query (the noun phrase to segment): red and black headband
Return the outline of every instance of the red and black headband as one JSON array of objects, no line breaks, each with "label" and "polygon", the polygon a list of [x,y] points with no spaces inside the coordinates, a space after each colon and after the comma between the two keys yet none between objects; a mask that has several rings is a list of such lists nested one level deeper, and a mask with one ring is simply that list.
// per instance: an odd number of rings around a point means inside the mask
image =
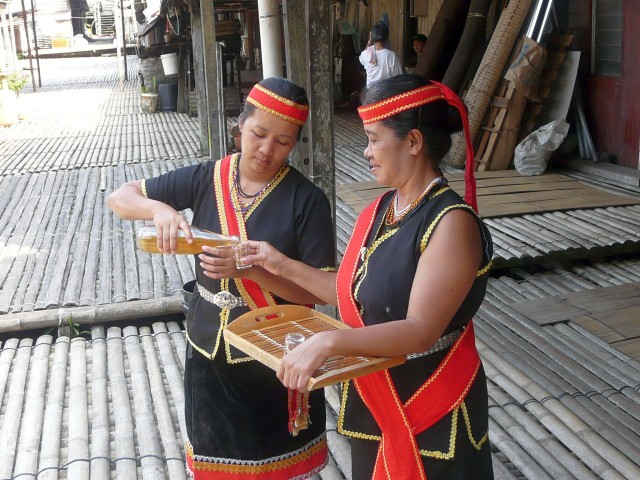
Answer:
[{"label": "red and black headband", "polygon": [[300,126],[304,125],[308,117],[309,107],[306,105],[299,104],[283,97],[271,91],[260,84],[255,84],[247,97],[247,101],[258,108],[277,117]]},{"label": "red and black headband", "polygon": [[465,201],[477,212],[476,186],[474,172],[475,168],[473,146],[470,135],[468,117],[466,108],[462,101],[449,87],[434,81],[430,84],[357,108],[364,125],[384,120],[405,111],[422,106],[437,100],[444,100],[459,111],[463,124],[466,146],[465,185]]}]

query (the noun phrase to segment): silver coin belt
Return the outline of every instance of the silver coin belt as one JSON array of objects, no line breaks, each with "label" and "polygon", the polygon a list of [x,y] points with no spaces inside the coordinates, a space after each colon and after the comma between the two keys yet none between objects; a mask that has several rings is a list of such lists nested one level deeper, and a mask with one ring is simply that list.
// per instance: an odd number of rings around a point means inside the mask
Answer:
[{"label": "silver coin belt", "polygon": [[245,301],[242,297],[238,297],[227,291],[221,291],[214,294],[198,283],[197,286],[198,291],[201,297],[207,301],[217,306],[222,309],[230,309],[241,306],[245,306],[247,305]]},{"label": "silver coin belt", "polygon": [[434,345],[427,350],[423,352],[418,353],[410,354],[406,356],[407,360],[411,360],[417,358],[429,355],[443,350],[452,346],[461,335],[464,329],[460,328],[446,335],[441,336],[434,344]]}]

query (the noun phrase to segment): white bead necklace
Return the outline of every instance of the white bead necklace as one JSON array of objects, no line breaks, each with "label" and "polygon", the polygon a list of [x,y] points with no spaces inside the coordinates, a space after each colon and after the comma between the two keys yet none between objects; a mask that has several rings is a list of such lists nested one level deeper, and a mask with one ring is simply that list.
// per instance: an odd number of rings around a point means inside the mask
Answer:
[{"label": "white bead necklace", "polygon": [[[396,217],[400,217],[406,212],[414,205],[415,201],[411,202],[402,209],[398,209],[398,194],[396,190],[394,201],[394,211]],[[426,188],[416,199],[419,199],[425,196],[435,185],[435,184],[439,182],[442,177],[438,177],[433,180],[430,183]]]}]

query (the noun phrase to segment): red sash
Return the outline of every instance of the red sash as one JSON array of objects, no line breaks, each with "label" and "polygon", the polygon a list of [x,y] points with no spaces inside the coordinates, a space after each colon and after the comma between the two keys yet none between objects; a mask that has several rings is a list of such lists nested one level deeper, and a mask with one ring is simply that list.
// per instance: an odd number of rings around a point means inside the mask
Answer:
[{"label": "red sash", "polygon": [[[227,156],[216,163],[214,174],[214,186],[216,190],[216,197],[222,233],[226,235],[235,235],[246,241],[246,228],[244,218],[237,211],[232,202],[231,195],[231,186],[235,179],[231,178],[231,156]],[[256,304],[253,308],[257,308],[275,305],[276,301],[270,293],[262,288],[255,282],[251,280],[243,278],[235,279],[237,286],[241,286],[245,288],[238,288],[239,292],[243,295],[243,289],[251,299],[244,298],[248,305],[252,306],[251,301]],[[221,194],[217,191],[220,187]]]},{"label": "red sash", "polygon": [[[476,349],[472,321],[468,326],[435,371],[412,396],[408,401],[402,404],[388,370],[376,372],[353,380],[356,389],[375,419],[382,432],[382,436],[374,469],[373,480],[406,480],[427,479],[415,437],[432,426],[450,412],[459,406],[464,399],[476,376],[480,366],[480,360]],[[381,197],[362,211],[357,221],[337,275],[338,305],[341,317],[345,323],[355,328],[365,327],[353,294],[353,288],[360,252],[371,232],[375,216],[381,201]]]}]

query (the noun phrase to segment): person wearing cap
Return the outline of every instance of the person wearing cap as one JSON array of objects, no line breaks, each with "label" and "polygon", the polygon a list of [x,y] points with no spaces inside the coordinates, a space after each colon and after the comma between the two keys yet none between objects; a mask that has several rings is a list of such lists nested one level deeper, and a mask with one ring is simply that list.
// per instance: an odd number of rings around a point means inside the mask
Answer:
[{"label": "person wearing cap", "polygon": [[[490,233],[477,214],[473,154],[465,105],[447,86],[408,73],[372,84],[364,90],[359,111],[369,141],[363,153],[377,182],[392,188],[360,213],[337,273],[315,271],[288,257],[266,242],[249,242],[249,253],[245,259],[297,284],[338,307],[341,319],[352,328],[316,333],[284,357],[277,375],[286,387],[303,390],[313,372],[332,356],[406,357],[406,363],[344,382],[337,431],[351,438],[353,480],[493,479],[492,465],[488,434],[488,393],[482,365],[476,349],[472,318],[483,301],[493,254]],[[467,150],[464,200],[450,187],[438,164],[451,147],[451,135],[463,125]]]},{"label": "person wearing cap", "polygon": [[421,55],[424,49],[425,43],[426,45],[427,37],[423,34],[416,34],[413,38],[412,44],[412,48],[414,53],[407,62],[407,71],[411,73],[418,63]]},{"label": "person wearing cap", "polygon": [[[196,285],[186,320],[187,349],[184,376],[185,388],[186,460],[189,477],[198,480],[252,479],[286,480],[311,477],[325,466],[328,460],[324,395],[322,391],[303,393],[285,389],[272,370],[226,343],[222,331],[229,322],[252,309],[282,303],[311,304],[322,303],[315,295],[259,267],[237,270],[233,249],[204,247],[195,258]],[[216,161],[207,161],[176,169],[157,177],[128,182],[109,196],[108,205],[123,219],[152,221],[158,229],[158,248],[165,253],[175,252],[178,230],[191,240],[191,230],[180,211],[190,208],[193,212],[192,225],[223,234],[269,241],[282,251],[313,269],[335,269],[335,252],[330,204],[323,192],[289,164],[287,160],[308,117],[309,103],[304,89],[286,79],[273,77],[262,80],[250,91],[239,119],[242,152]]]},{"label": "person wearing cap", "polygon": [[365,69],[366,75],[366,84],[367,86],[375,82],[404,72],[401,62],[396,53],[387,48],[388,32],[388,27],[384,22],[380,21],[375,23],[371,29],[368,42],[366,48],[360,53],[359,60]]}]

